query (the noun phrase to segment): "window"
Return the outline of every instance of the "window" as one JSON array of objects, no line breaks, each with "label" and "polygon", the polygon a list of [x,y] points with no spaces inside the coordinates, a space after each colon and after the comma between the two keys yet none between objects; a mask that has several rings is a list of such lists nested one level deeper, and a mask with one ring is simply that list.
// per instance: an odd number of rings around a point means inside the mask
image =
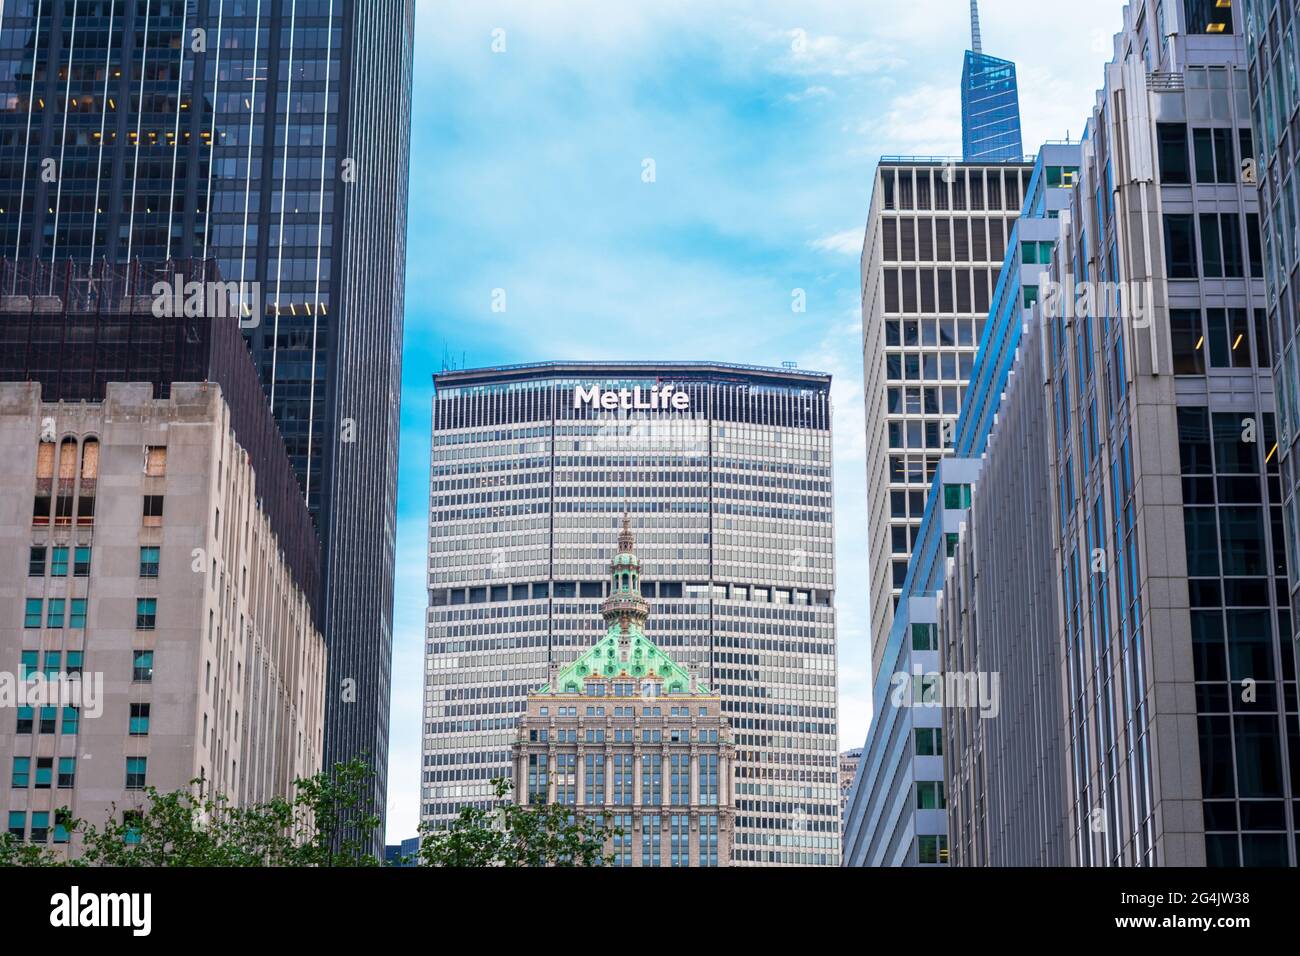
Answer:
[{"label": "window", "polygon": [[137,598],[137,607],[136,630],[154,630],[156,625],[157,598]]},{"label": "window", "polygon": [[54,734],[56,730],[58,708],[54,706],[42,706],[39,711],[39,733],[44,734]]},{"label": "window", "polygon": [[62,655],[60,651],[45,651],[44,672],[46,679],[52,681],[57,679],[62,670]]},{"label": "window", "polygon": [[49,821],[50,815],[48,811],[36,811],[32,813],[32,819],[30,839],[32,843],[47,843],[49,838]]},{"label": "window", "polygon": [[36,759],[35,789],[51,789],[53,778],[53,757],[42,757]]},{"label": "window", "polygon": [[150,703],[131,703],[130,709],[129,736],[145,736],[149,735]]},{"label": "window", "polygon": [[1161,182],[1167,184],[1190,184],[1190,173],[1188,161],[1187,130],[1185,124],[1170,124],[1162,123],[1157,125],[1158,150]]},{"label": "window", "polygon": [[1179,375],[1200,375],[1205,373],[1205,342],[1199,310],[1175,310],[1170,311],[1171,332],[1174,367],[1174,374]]},{"label": "window", "polygon": [[945,484],[943,488],[944,492],[944,509],[951,510],[970,508],[972,499],[971,486],[966,484]]},{"label": "window", "polygon": [[80,651],[67,651],[66,672],[70,675],[81,674],[83,667],[83,662],[84,652]]},{"label": "window", "polygon": [[139,683],[148,683],[152,681],[154,665],[154,651],[138,650],[133,652],[133,681]]},{"label": "window", "polygon": [[37,629],[41,627],[42,621],[43,600],[39,598],[27,598],[25,604],[25,612],[24,627],[27,629]]},{"label": "window", "polygon": [[57,546],[52,549],[51,577],[66,577],[68,572],[68,548],[65,546]]},{"label": "window", "polygon": [[941,756],[943,752],[942,745],[942,735],[939,728],[915,728],[915,751],[917,756]]},{"label": "window", "polygon": [[43,577],[46,572],[46,564],[47,550],[45,546],[31,546],[29,553],[29,577]]},{"label": "window", "polygon": [[1185,21],[1187,32],[1191,34],[1209,34],[1230,35],[1234,32],[1231,3],[1225,4],[1225,0],[1183,0],[1184,4]]},{"label": "window", "polygon": [[85,578],[89,576],[91,559],[91,548],[87,546],[75,548],[74,557],[74,576],[78,578]]},{"label": "window", "polygon": [[144,578],[157,578],[159,575],[160,547],[140,547],[139,577]]},{"label": "window", "polygon": [[26,833],[26,815],[25,811],[10,811],[8,815],[8,822],[7,831],[12,838],[19,841],[24,840]]},{"label": "window", "polygon": [[125,788],[129,790],[143,790],[146,784],[147,758],[141,757],[127,757],[126,762],[126,773]]},{"label": "window", "polygon": [[84,629],[86,625],[87,599],[72,599],[70,603],[71,607],[69,619],[69,627],[73,629]]},{"label": "window", "polygon": [[167,446],[149,446],[146,453],[145,474],[149,477],[162,477],[166,475]]},{"label": "window", "polygon": [[25,789],[29,787],[30,783],[30,757],[14,757],[11,778],[11,787],[17,789]]},{"label": "window", "polygon": [[67,735],[76,735],[79,731],[79,708],[71,706],[65,706],[63,709],[62,722],[62,734]]},{"label": "window", "polygon": [[937,650],[937,624],[915,623],[911,625],[913,651],[932,651]]},{"label": "window", "polygon": [[17,709],[17,720],[15,733],[19,735],[29,735],[33,733],[34,715],[34,709],[30,706],[22,706]]},{"label": "window", "polygon": [[28,680],[37,669],[39,664],[39,652],[33,650],[21,652],[19,680]]},{"label": "window", "polygon": [[1164,216],[1164,228],[1167,264],[1169,279],[1197,278],[1197,270],[1193,218],[1191,214],[1169,214]]},{"label": "window", "polygon": [[162,522],[164,499],[162,495],[146,495],[143,499],[143,526],[154,527],[160,526]]},{"label": "window", "polygon": [[75,757],[60,757],[58,767],[57,785],[59,789],[70,789],[74,787],[75,783]]},{"label": "window", "polygon": [[923,864],[946,864],[948,860],[947,835],[918,835],[918,863]]},{"label": "window", "polygon": [[124,839],[124,843],[128,845],[138,845],[142,838],[142,824],[143,820],[142,811],[131,810],[123,812],[123,821],[126,831]]},{"label": "window", "polygon": [[936,810],[945,808],[943,781],[918,781],[916,785],[916,808],[922,810]]},{"label": "window", "polygon": [[64,625],[65,605],[65,599],[59,598],[51,598],[48,603],[47,626],[53,629],[62,629]]}]

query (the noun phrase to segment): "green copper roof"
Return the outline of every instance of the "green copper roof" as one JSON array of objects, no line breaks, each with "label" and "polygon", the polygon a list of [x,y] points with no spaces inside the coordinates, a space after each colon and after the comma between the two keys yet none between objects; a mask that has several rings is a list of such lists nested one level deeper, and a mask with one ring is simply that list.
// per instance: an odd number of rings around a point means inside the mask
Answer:
[{"label": "green copper roof", "polygon": [[[628,515],[624,513],[617,553],[610,564],[611,582],[610,594],[602,604],[602,612],[607,628],[603,638],[559,672],[554,692],[548,682],[538,693],[584,693],[586,680],[593,677],[609,680],[623,678],[637,681],[639,694],[641,680],[656,679],[662,682],[660,694],[691,694],[690,674],[644,634],[643,626],[649,609],[640,592],[640,565]],[[697,680],[695,694],[710,694],[709,689]]]},{"label": "green copper roof", "polygon": [[[662,680],[662,694],[684,694],[690,692],[690,674],[634,626],[628,629],[627,660],[622,661],[619,648],[622,625],[616,623],[610,627],[604,637],[570,664],[560,670],[557,682],[558,693],[583,693],[587,677],[595,676],[609,680],[623,676],[638,680],[653,675]],[[710,694],[709,688],[697,681],[695,693]],[[551,693],[549,684],[541,688],[540,693]]]}]

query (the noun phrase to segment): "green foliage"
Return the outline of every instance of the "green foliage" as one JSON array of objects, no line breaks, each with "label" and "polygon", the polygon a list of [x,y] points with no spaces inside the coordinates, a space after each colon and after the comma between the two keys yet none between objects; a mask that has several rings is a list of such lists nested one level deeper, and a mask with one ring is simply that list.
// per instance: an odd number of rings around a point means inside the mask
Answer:
[{"label": "green foliage", "polygon": [[334,765],[334,771],[295,781],[293,799],[278,797],[267,802],[241,807],[231,806],[223,794],[212,795],[203,780],[192,781],[191,788],[162,794],[152,787],[143,790],[141,806],[120,811],[116,805],[101,827],[70,817],[64,808],[55,817],[72,835],[79,852],[67,860],[62,853],[0,835],[0,866],[222,867],[379,865],[380,861],[364,850],[379,823],[371,798],[373,773],[360,758]]},{"label": "green foliage", "polygon": [[[190,788],[167,793],[145,788],[139,808],[112,809],[108,820],[99,826],[72,818],[64,808],[55,815],[74,840],[67,849],[25,843],[0,832],[0,867],[74,866],[119,867],[313,867],[382,865],[367,849],[380,820],[373,806],[373,773],[360,758],[295,783],[293,796],[242,807],[231,806],[224,795],[211,793],[204,780],[193,781]],[[501,806],[493,811],[465,807],[456,821],[444,828],[421,827],[421,851],[412,861],[420,866],[453,867],[597,866],[613,860],[603,852],[608,837],[623,831],[576,818],[568,805],[544,804],[529,807],[505,802],[511,785],[500,779],[492,781]]]},{"label": "green foliage", "polygon": [[[622,833],[621,829],[599,825],[592,819],[577,820],[569,806],[558,804],[539,804],[532,806],[504,802],[494,811],[465,806],[455,821],[441,828],[422,826],[419,865],[438,867],[489,867],[594,866],[612,862],[612,857],[603,853],[606,838]],[[504,779],[495,779],[493,783],[497,800],[504,801],[512,786]]]}]

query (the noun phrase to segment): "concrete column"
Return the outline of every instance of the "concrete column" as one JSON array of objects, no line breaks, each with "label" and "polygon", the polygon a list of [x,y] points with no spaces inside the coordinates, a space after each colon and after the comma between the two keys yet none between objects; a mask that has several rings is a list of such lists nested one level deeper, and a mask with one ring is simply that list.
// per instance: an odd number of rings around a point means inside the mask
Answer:
[{"label": "concrete column", "polygon": [[635,806],[641,806],[643,797],[642,784],[643,756],[638,748],[634,754],[633,775],[634,773],[633,788],[633,801]]},{"label": "concrete column", "polygon": [[689,754],[690,781],[689,804],[693,807],[700,805],[698,749],[692,745]]},{"label": "concrete column", "polygon": [[548,750],[547,757],[547,765],[548,769],[547,780],[547,803],[553,803],[556,801],[557,794],[556,777],[556,763],[554,751]]},{"label": "concrete column", "polygon": [[[612,808],[614,804],[613,767],[613,759],[612,754],[607,745],[603,758],[605,767],[605,796],[604,803],[607,808]],[[598,754],[597,759],[602,759]]]},{"label": "concrete column", "polygon": [[577,754],[577,806],[585,806],[586,802],[585,781],[585,759],[586,755],[585,751],[580,748]]}]

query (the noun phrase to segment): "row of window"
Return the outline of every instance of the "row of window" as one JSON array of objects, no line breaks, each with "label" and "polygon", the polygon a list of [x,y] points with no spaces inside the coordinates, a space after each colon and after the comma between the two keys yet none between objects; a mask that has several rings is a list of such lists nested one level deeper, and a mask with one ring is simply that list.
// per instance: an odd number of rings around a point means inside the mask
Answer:
[{"label": "row of window", "polygon": [[[24,629],[38,629],[43,626],[50,629],[61,629],[66,626],[72,629],[84,629],[86,625],[87,599],[79,598],[70,599],[58,598],[28,598],[25,602]],[[136,604],[136,629],[146,631],[155,630],[157,617],[157,598],[138,598]]]},{"label": "row of window", "polygon": [[[1240,216],[1234,213],[1209,213],[1196,216],[1189,214],[1165,214],[1164,227],[1168,275],[1172,279],[1221,278],[1245,278],[1247,265],[1244,259]],[[1246,217],[1246,247],[1249,253],[1249,273],[1254,279],[1264,276],[1259,215],[1250,212]],[[1198,259],[1198,234],[1200,255]]]},{"label": "row of window", "polygon": [[[1271,369],[1272,359],[1266,313],[1258,308],[1252,312],[1245,309],[1225,309],[1189,310],[1175,309],[1170,312],[1171,335],[1175,375],[1203,375],[1207,367],[1216,368],[1248,368],[1254,366]],[[1254,336],[1252,348],[1252,327]]]}]

